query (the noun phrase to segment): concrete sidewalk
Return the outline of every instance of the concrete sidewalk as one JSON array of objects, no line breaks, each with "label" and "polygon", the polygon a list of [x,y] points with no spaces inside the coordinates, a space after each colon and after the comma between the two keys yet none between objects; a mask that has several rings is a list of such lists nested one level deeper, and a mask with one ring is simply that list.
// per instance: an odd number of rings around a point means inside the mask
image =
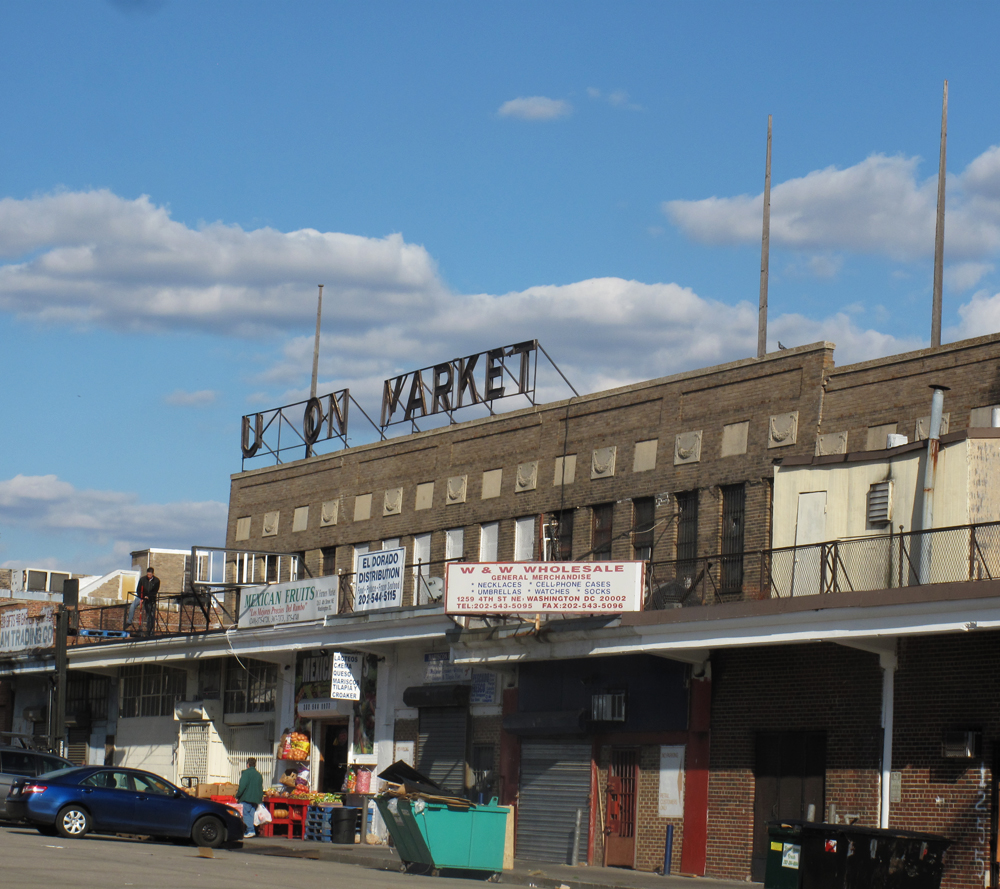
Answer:
[{"label": "concrete sidewalk", "polygon": [[[501,883],[544,889],[665,889],[731,889],[735,887],[761,886],[757,884],[699,877],[663,876],[618,868],[561,865],[515,859],[513,870],[503,872]],[[279,838],[258,838],[244,841],[241,852],[248,854],[301,858],[350,864],[377,870],[400,871],[400,860],[394,849],[386,846],[344,845]],[[464,871],[446,871],[445,874],[466,875]]]}]

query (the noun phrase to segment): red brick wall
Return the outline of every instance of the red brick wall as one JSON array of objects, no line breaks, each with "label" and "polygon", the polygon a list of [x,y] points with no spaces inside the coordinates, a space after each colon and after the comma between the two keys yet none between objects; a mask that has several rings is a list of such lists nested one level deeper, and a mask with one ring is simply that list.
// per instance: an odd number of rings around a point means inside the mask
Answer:
[{"label": "red brick wall", "polygon": [[[996,739],[1000,734],[1000,632],[978,632],[955,636],[901,639],[896,682],[893,769],[902,771],[902,801],[890,806],[890,827],[944,834],[955,842],[947,853],[943,888],[982,887],[990,856],[992,766]],[[973,761],[942,758],[942,734],[947,728],[982,728],[983,740],[981,756]]]},{"label": "red brick wall", "polygon": [[861,825],[878,825],[878,784],[881,758],[881,731],[880,727],[882,672],[876,655],[827,643],[713,651],[713,686],[707,875],[740,880],[749,878],[753,828],[755,736],[762,731],[826,731],[827,737],[826,803],[835,802],[839,813],[858,813]]}]

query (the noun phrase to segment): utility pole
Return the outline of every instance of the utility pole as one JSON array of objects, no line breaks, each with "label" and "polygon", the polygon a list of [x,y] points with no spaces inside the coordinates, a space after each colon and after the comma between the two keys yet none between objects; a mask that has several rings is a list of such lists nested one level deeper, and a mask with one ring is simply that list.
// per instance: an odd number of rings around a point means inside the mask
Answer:
[{"label": "utility pole", "polygon": [[55,644],[55,671],[56,691],[55,712],[54,719],[50,722],[53,726],[53,737],[50,743],[53,750],[59,754],[64,756],[66,735],[66,704],[68,612],[65,604],[61,601],[58,605]]},{"label": "utility pole", "polygon": [[935,239],[933,292],[931,346],[936,347],[941,345],[943,259],[945,220],[946,149],[947,133],[948,80],[944,80],[943,99],[937,199],[937,209]]},{"label": "utility pole", "polygon": [[[317,309],[313,359],[310,396],[311,399],[316,398],[318,381],[318,369],[321,323],[323,284],[319,284],[318,303]],[[313,456],[313,451],[312,444],[307,444],[307,458]]]},{"label": "utility pole", "polygon": [[769,239],[771,166],[772,124],[772,115],[768,116],[765,185],[763,205],[763,220],[759,308],[757,358],[763,358],[766,353],[767,320],[768,308]]}]

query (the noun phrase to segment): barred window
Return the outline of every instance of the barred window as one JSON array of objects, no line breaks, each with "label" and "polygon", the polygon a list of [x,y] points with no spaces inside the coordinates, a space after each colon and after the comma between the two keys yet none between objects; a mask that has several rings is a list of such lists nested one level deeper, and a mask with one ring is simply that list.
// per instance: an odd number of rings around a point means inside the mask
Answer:
[{"label": "barred window", "polygon": [[187,675],[186,671],[154,664],[142,664],[124,667],[122,671],[121,698],[120,714],[123,719],[144,716],[171,716],[176,703],[184,699],[186,691]]},{"label": "barred window", "polygon": [[278,666],[274,664],[247,658],[229,658],[226,665],[226,682],[224,698],[224,713],[244,713],[273,712],[275,708]]},{"label": "barred window", "polygon": [[88,718],[102,719],[106,717],[108,708],[108,678],[86,673],[73,672],[67,675],[66,708],[67,714],[74,714],[78,721]]}]

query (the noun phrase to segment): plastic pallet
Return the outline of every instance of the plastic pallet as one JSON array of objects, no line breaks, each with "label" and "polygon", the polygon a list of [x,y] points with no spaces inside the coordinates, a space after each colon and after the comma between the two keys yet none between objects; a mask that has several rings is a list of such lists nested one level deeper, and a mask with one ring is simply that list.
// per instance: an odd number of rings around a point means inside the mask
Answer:
[{"label": "plastic pallet", "polygon": [[334,819],[330,816],[320,816],[309,814],[308,813],[305,820],[307,824],[324,825],[332,824]]},{"label": "plastic pallet", "polygon": [[304,837],[306,841],[328,842],[332,843],[332,834],[329,832],[319,832],[311,831],[307,829]]},{"label": "plastic pallet", "polygon": [[126,631],[108,630],[103,630],[87,628],[81,628],[77,630],[77,635],[91,637],[114,638],[130,638],[130,633]]}]

